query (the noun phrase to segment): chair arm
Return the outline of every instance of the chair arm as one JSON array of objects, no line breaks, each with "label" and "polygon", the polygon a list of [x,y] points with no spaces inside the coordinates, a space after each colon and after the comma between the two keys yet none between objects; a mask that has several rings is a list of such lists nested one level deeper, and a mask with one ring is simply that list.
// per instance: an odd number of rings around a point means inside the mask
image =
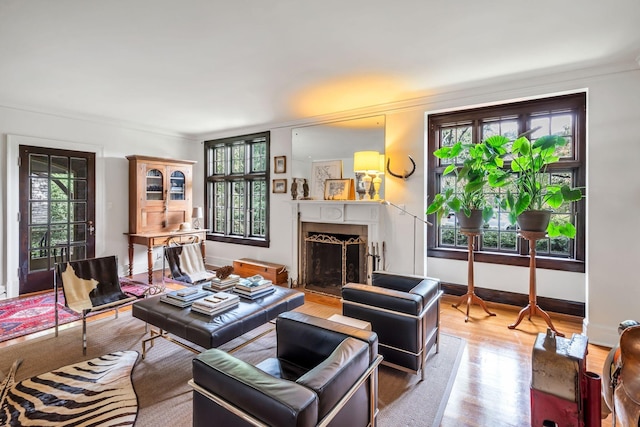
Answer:
[{"label": "chair arm", "polygon": [[277,340],[277,356],[289,369],[296,365],[301,375],[319,364],[328,357],[345,338],[352,337],[366,343],[369,350],[369,362],[373,361],[378,355],[378,335],[374,332],[361,329],[297,312],[291,311],[280,314],[276,320]]},{"label": "chair arm", "polygon": [[423,298],[421,295],[374,286],[354,283],[349,283],[342,287],[342,294],[343,304],[347,304],[350,302],[357,303],[374,308],[387,310],[416,316],[420,314],[423,308]]},{"label": "chair arm", "polygon": [[315,391],[318,396],[319,402],[318,417],[323,418],[347,392],[350,388],[367,369],[369,365],[367,344],[362,341],[349,337],[342,342],[327,359],[299,378],[296,382]]},{"label": "chair arm", "polygon": [[[223,351],[216,349],[209,349],[197,356],[193,361],[193,381],[200,387],[235,408],[241,413],[245,413],[269,425],[287,426],[292,425],[303,426],[316,424],[318,416],[318,397],[312,390],[293,382],[273,377],[252,365],[234,357]],[[210,396],[203,395],[213,401]]]}]

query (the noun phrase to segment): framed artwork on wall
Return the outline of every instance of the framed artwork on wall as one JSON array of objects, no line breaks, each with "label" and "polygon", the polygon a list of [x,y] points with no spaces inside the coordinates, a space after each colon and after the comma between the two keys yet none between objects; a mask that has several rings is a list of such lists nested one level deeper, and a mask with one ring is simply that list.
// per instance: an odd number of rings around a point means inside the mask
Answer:
[{"label": "framed artwork on wall", "polygon": [[275,157],[274,158],[274,173],[278,174],[282,173],[286,173],[286,156],[277,156]]},{"label": "framed artwork on wall", "polygon": [[286,193],[287,191],[287,180],[285,179],[274,179],[272,183],[272,192],[275,193]]},{"label": "framed artwork on wall", "polygon": [[351,200],[353,197],[353,179],[326,179],[325,183],[324,200]]},{"label": "framed artwork on wall", "polygon": [[312,163],[310,196],[313,199],[323,200],[325,192],[325,181],[328,179],[342,179],[342,160],[330,160],[328,161],[313,161]]}]

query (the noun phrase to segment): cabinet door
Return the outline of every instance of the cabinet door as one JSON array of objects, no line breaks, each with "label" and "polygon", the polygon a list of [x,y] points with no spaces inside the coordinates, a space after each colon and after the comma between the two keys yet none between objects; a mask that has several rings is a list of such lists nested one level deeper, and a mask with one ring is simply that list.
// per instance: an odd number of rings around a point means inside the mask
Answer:
[{"label": "cabinet door", "polygon": [[181,223],[191,221],[191,168],[180,165],[168,165],[166,169],[167,183],[167,226],[170,230],[179,228]]}]

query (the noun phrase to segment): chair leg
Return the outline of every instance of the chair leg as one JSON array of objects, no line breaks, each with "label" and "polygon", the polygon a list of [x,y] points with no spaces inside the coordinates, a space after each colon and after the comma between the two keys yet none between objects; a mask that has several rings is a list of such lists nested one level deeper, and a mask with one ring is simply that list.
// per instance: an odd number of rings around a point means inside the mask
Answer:
[{"label": "chair leg", "polygon": [[84,310],[83,313],[83,319],[82,317],[83,323],[82,337],[83,345],[83,355],[86,355],[87,342],[86,323],[86,314],[87,314]]}]

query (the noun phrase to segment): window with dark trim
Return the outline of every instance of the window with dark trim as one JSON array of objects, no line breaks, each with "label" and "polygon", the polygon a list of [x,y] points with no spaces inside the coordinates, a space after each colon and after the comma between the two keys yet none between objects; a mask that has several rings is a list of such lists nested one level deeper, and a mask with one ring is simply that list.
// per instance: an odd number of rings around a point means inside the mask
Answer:
[{"label": "window with dark trim", "polygon": [[[574,94],[521,102],[429,115],[428,120],[428,201],[433,200],[434,195],[443,189],[456,187],[455,174],[441,175],[448,163],[433,156],[434,150],[462,141],[466,143],[477,143],[493,135],[504,135],[514,140],[520,135],[535,128],[528,138],[533,140],[544,135],[557,134],[564,136],[568,142],[560,156],[560,161],[547,167],[547,178],[553,182],[565,182],[575,187],[581,187],[586,195],[586,93]],[[552,214],[573,223],[577,230],[575,240],[564,237],[542,239],[536,242],[537,266],[542,268],[580,272],[585,272],[585,204],[584,199],[557,210]],[[475,245],[474,261],[513,265],[529,266],[528,242],[518,236],[517,227],[509,224],[507,214],[500,210],[498,203],[494,203],[495,216],[485,226]],[[454,259],[467,259],[467,237],[460,232],[453,213],[436,222],[435,214],[428,219],[435,224],[428,234],[427,256]],[[490,189],[498,197],[508,189]],[[504,167],[510,169],[510,163],[506,157]]]},{"label": "window with dark trim", "polygon": [[269,247],[269,193],[268,188],[270,131],[235,137],[205,141],[206,176],[205,181],[206,216],[205,221],[209,230],[206,238],[209,240],[265,247]]}]

